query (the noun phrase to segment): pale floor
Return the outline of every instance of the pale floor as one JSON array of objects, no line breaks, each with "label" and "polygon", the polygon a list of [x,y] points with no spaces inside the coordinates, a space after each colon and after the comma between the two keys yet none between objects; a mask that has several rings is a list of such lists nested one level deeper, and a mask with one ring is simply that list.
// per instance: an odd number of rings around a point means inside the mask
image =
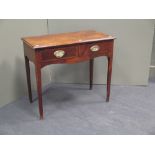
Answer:
[{"label": "pale floor", "polygon": [[29,104],[27,96],[23,97],[19,100],[13,103],[9,104],[5,106],[0,109],[0,134],[74,134],[88,134],[114,134],[155,134],[155,82],[151,81],[148,87],[140,86],[112,86],[110,103],[105,103],[105,95],[106,87],[103,85],[94,85],[93,91],[88,90],[88,85],[58,84],[52,84],[45,89],[43,96],[45,118],[43,121],[39,121],[37,101],[36,98],[33,104]]}]

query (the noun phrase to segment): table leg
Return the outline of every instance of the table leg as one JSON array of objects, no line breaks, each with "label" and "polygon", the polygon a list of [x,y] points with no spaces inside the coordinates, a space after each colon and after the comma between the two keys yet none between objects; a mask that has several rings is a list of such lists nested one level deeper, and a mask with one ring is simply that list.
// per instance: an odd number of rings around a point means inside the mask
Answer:
[{"label": "table leg", "polygon": [[93,82],[93,69],[94,59],[90,59],[89,64],[89,76],[90,84],[89,87],[90,85],[89,89],[92,90]]},{"label": "table leg", "polygon": [[36,64],[35,66],[36,78],[37,85],[38,99],[39,109],[40,119],[43,119],[43,112],[42,97],[42,90],[41,75],[41,67],[40,66]]},{"label": "table leg", "polygon": [[108,57],[108,65],[107,78],[107,93],[106,102],[109,102],[110,94],[111,78],[112,72],[112,56],[108,56],[107,59]]},{"label": "table leg", "polygon": [[30,103],[32,103],[32,97],[31,84],[30,74],[30,70],[29,59],[28,60],[27,56],[25,56],[25,66],[26,70],[27,82],[28,89],[29,99]]}]

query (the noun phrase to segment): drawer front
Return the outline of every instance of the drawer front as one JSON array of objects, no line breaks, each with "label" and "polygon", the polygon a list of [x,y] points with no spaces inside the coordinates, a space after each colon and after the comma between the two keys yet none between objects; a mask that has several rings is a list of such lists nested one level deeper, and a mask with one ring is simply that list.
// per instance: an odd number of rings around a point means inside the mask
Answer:
[{"label": "drawer front", "polygon": [[45,49],[41,51],[41,57],[42,61],[58,60],[61,60],[69,58],[73,58],[77,56],[78,54],[78,47],[74,46],[67,46],[69,47],[65,47],[49,48]]},{"label": "drawer front", "polygon": [[85,44],[79,46],[79,56],[82,57],[94,57],[108,55],[112,48],[113,42],[111,41],[103,41],[101,42],[97,42]]}]

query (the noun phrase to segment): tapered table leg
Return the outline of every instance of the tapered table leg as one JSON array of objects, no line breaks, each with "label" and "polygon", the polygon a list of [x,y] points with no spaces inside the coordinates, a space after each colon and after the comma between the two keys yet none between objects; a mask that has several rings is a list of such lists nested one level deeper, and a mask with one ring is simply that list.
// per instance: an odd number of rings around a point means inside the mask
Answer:
[{"label": "tapered table leg", "polygon": [[32,102],[32,97],[31,84],[30,74],[30,70],[29,59],[28,60],[27,56],[25,56],[25,66],[26,70],[27,84],[28,88],[29,100],[31,104]]},{"label": "tapered table leg", "polygon": [[89,64],[89,81],[90,79],[89,87],[90,85],[89,89],[92,90],[93,82],[93,69],[94,59],[90,59]]},{"label": "tapered table leg", "polygon": [[108,58],[108,65],[107,78],[107,93],[106,102],[109,102],[110,94],[111,81],[112,69],[112,56],[106,58]]},{"label": "tapered table leg", "polygon": [[43,112],[42,97],[42,90],[41,75],[41,67],[39,65],[35,65],[36,79],[37,85],[38,99],[39,109],[40,119],[43,119]]}]

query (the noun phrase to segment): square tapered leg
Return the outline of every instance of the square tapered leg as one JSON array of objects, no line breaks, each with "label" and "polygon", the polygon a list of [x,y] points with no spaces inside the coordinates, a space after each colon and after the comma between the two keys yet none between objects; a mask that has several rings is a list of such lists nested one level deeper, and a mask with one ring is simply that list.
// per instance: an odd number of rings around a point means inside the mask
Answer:
[{"label": "square tapered leg", "polygon": [[107,93],[106,102],[109,102],[110,94],[111,81],[112,71],[112,56],[107,57],[108,59],[108,65],[107,78]]},{"label": "square tapered leg", "polygon": [[31,104],[32,102],[32,95],[31,84],[30,71],[29,58],[28,60],[27,56],[25,56],[25,66],[26,70],[27,84],[28,88],[29,100]]},{"label": "square tapered leg", "polygon": [[35,65],[36,80],[37,84],[38,99],[39,109],[40,119],[43,119],[43,112],[42,97],[42,89],[41,74],[41,69],[40,65]]}]

